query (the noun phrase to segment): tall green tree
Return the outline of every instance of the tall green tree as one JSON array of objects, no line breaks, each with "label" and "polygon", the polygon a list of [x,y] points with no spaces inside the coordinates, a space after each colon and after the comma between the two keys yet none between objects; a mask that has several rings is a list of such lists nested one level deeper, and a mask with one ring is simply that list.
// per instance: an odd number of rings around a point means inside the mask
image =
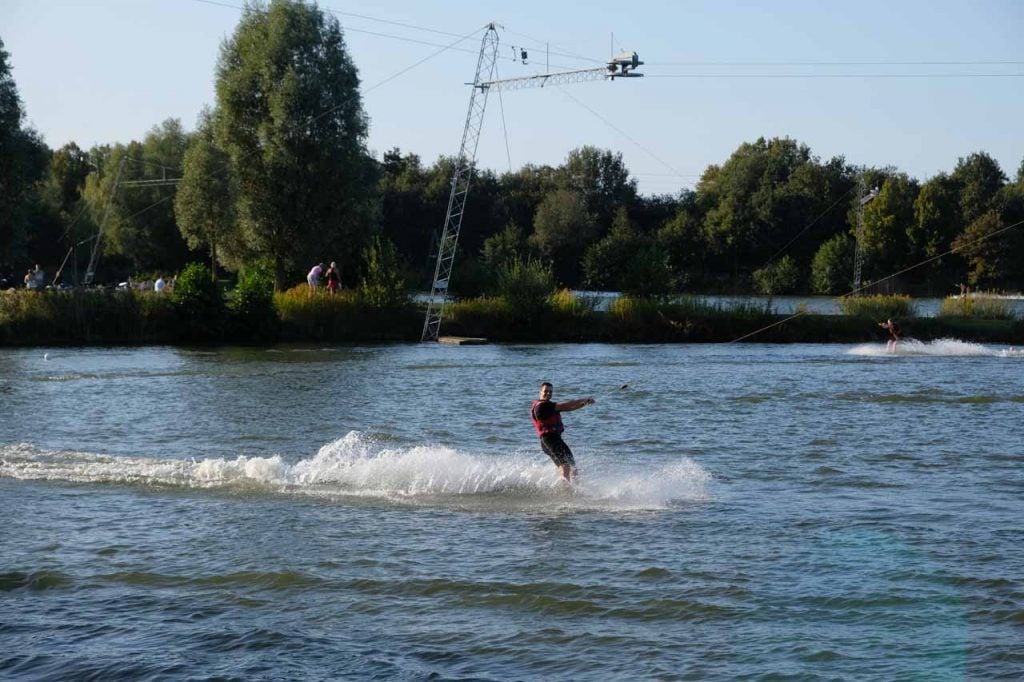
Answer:
[{"label": "tall green tree", "polygon": [[655,235],[641,233],[629,217],[625,207],[621,207],[616,211],[611,231],[603,238],[588,248],[583,259],[584,282],[591,288],[618,291],[629,295],[643,297],[662,296],[676,289],[676,279],[673,275],[667,253],[659,246]]},{"label": "tall green tree", "polygon": [[957,281],[955,273],[963,268],[963,258],[955,254],[946,254],[954,238],[962,232],[963,222],[959,204],[959,189],[957,184],[947,173],[940,173],[923,184],[914,204],[914,221],[908,233],[912,262],[931,260],[921,271],[930,289],[944,293],[947,288]]},{"label": "tall green tree", "polygon": [[1024,182],[1003,187],[992,202],[994,207],[970,224],[953,242],[953,248],[968,261],[968,280],[974,287],[1019,290],[1024,284],[1024,209]]},{"label": "tall green tree", "polygon": [[854,255],[854,241],[846,234],[837,234],[822,244],[812,260],[810,283],[812,292],[819,294],[834,295],[849,291],[852,280]]},{"label": "tall green tree", "polygon": [[560,169],[560,183],[562,188],[576,193],[583,198],[587,210],[594,221],[598,237],[604,236],[612,227],[616,211],[620,208],[630,209],[637,201],[637,181],[631,178],[620,153],[589,146],[584,146],[570,151],[566,161]]},{"label": "tall green tree", "polygon": [[268,4],[248,4],[232,37],[222,45],[216,75],[218,144],[229,154],[238,186],[236,208],[242,233],[253,252],[273,263],[275,287],[280,288],[287,279],[299,279],[310,261],[336,259],[345,271],[354,271],[371,232],[376,192],[375,165],[366,150],[367,122],[360,95],[358,71],[349,56],[339,22],[314,5],[295,0],[273,0]]},{"label": "tall green tree", "polygon": [[90,205],[93,217],[103,231],[103,254],[120,256],[120,268],[117,260],[107,265],[119,272],[108,272],[102,280],[115,274],[119,277],[135,272],[176,271],[190,260],[189,249],[176,222],[174,211],[175,186],[168,184],[131,184],[164,182],[180,177],[184,153],[188,143],[188,136],[177,119],[169,119],[150,130],[142,142],[133,141],[125,145],[117,144],[106,154],[102,152],[100,172],[88,177],[84,194]]},{"label": "tall green tree", "polygon": [[[805,270],[822,236],[836,233],[843,228],[843,211],[834,209],[853,186],[852,172],[841,157],[822,164],[806,146],[788,138],[759,139],[753,143],[743,143],[721,167],[710,166],[697,185],[697,202],[703,214],[702,230],[710,266],[722,273],[731,272],[734,278],[746,275],[785,254],[792,254],[800,269]],[[813,227],[815,231],[804,236],[805,232]]]},{"label": "tall green tree", "polygon": [[964,225],[971,223],[995,207],[994,202],[1000,190],[1008,180],[997,162],[985,152],[976,152],[965,158],[960,158],[951,176],[952,180],[960,186],[960,207]]},{"label": "tall green tree", "polygon": [[681,198],[678,209],[674,217],[659,228],[656,234],[656,242],[659,248],[666,256],[675,281],[678,286],[700,284],[704,281],[706,263],[704,257],[706,246],[701,228],[702,218],[694,193]]},{"label": "tall green tree", "polygon": [[525,227],[532,225],[537,209],[546,196],[558,188],[557,176],[559,171],[548,165],[536,166],[529,164],[516,171],[505,173],[500,177],[501,199],[503,212],[505,216],[504,224],[511,222]]},{"label": "tall green tree", "polygon": [[243,246],[238,245],[235,206],[236,193],[229,168],[229,156],[217,146],[213,138],[212,123],[209,116],[204,116],[197,131],[192,137],[183,159],[183,174],[175,199],[174,209],[179,228],[191,249],[207,249],[210,258],[211,276],[215,277],[218,262],[226,262],[237,270],[246,259]]},{"label": "tall green tree", "polygon": [[49,150],[34,130],[23,127],[24,112],[8,59],[9,53],[3,49],[4,45],[0,39],[0,262],[9,261],[24,256],[28,217],[36,198],[34,191],[36,183],[45,177],[49,155]]},{"label": "tall green tree", "polygon": [[95,227],[88,215],[88,206],[82,196],[86,179],[92,170],[87,153],[72,142],[53,152],[50,159],[48,176],[40,186],[38,210],[31,218],[33,227],[29,240],[29,250],[35,260],[53,264],[54,269],[50,274],[64,283],[78,283],[81,272],[79,265],[85,265],[88,250],[82,242],[86,236],[95,234]]},{"label": "tall green tree", "polygon": [[998,288],[1019,287],[1024,279],[1020,274],[1022,260],[1020,255],[1024,250],[1024,241],[1019,230],[1009,229],[998,209],[992,209],[971,223],[953,242],[953,247],[966,259],[968,266],[968,281],[974,288]]},{"label": "tall green tree", "polygon": [[422,277],[425,282],[433,272],[434,263],[430,257],[431,236],[438,230],[444,217],[441,208],[430,204],[425,191],[427,178],[419,156],[411,153],[403,154],[399,148],[393,148],[384,154],[380,169],[379,189],[380,195],[380,223],[382,234],[393,243],[397,251]]},{"label": "tall green tree", "polygon": [[[865,282],[887,277],[912,264],[908,233],[912,231],[914,220],[914,207],[919,188],[917,182],[904,173],[894,172],[882,182],[878,196],[864,207],[863,254],[863,278]],[[850,232],[855,232],[857,225],[853,225]]]},{"label": "tall green tree", "polygon": [[516,223],[510,221],[502,231],[488,238],[484,243],[481,253],[482,261],[492,272],[496,272],[503,264],[513,261],[522,260],[526,254],[526,240],[522,230]]},{"label": "tall green tree", "polygon": [[580,260],[587,245],[595,238],[595,223],[587,208],[583,197],[575,192],[567,190],[556,190],[547,196],[539,205],[533,221],[534,230],[528,240],[529,244],[548,261],[552,263],[554,273],[560,283],[569,286],[578,285],[580,278]]},{"label": "tall green tree", "polygon": [[74,210],[81,198],[86,179],[92,170],[88,153],[80,148],[73,141],[54,151],[50,160],[50,184],[54,192],[54,198],[62,212],[68,213]]},{"label": "tall green tree", "polygon": [[621,291],[632,261],[645,245],[642,240],[634,224],[630,221],[625,208],[620,208],[616,215],[610,232],[601,239],[588,247],[583,258],[584,283],[589,289]]}]

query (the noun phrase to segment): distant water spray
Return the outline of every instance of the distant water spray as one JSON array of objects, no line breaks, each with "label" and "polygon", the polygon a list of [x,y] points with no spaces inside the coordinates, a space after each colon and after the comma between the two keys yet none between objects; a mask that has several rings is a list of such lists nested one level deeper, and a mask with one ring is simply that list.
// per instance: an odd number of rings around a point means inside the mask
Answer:
[{"label": "distant water spray", "polygon": [[856,346],[847,352],[852,355],[885,357],[900,356],[989,357],[1017,357],[1024,358],[1024,349],[1010,348],[994,349],[981,344],[961,341],[947,338],[926,342],[910,339],[901,340],[897,345],[895,353],[888,352],[886,344],[863,344]]},{"label": "distant water spray", "polygon": [[382,499],[412,504],[467,505],[483,508],[513,508],[560,507],[588,509],[664,509],[680,503],[709,501],[710,474],[694,461],[684,457],[657,469],[605,464],[597,454],[587,460],[585,474],[571,490],[559,479],[553,466],[540,453],[526,452],[498,455],[470,453],[439,445],[396,446],[354,431],[324,446],[311,458],[289,463],[280,456],[193,459],[189,460],[110,456],[64,451],[46,451],[27,444],[0,446],[0,477],[28,480],[45,480],[158,487],[179,487],[328,498],[360,497]]}]

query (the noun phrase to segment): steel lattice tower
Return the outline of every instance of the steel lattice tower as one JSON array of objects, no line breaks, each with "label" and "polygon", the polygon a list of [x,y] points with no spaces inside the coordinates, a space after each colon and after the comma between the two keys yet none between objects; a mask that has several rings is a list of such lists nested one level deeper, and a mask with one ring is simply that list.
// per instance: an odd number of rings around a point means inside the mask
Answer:
[{"label": "steel lattice tower", "polygon": [[422,333],[422,340],[437,340],[465,206],[471,180],[484,113],[490,88],[485,82],[493,80],[495,70],[498,42],[497,30],[492,22],[483,36],[461,146],[456,161],[451,182],[451,192],[442,235],[438,247],[438,257],[432,284],[432,289]]},{"label": "steel lattice tower", "polygon": [[436,341],[439,336],[440,324],[449,286],[459,234],[475,161],[478,143],[488,96],[490,92],[504,89],[515,90],[552,84],[556,85],[603,79],[629,78],[643,76],[633,70],[642,64],[636,52],[623,52],[612,57],[604,67],[546,74],[494,81],[499,38],[495,25],[491,22],[483,36],[461,145],[451,180],[451,192],[443,231],[438,246],[438,256],[421,341]]}]

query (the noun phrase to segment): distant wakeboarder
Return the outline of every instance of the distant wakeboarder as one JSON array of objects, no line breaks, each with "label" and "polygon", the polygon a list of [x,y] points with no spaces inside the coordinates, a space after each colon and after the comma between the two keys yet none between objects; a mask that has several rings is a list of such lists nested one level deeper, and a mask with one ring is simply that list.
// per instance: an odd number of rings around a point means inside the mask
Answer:
[{"label": "distant wakeboarder", "polygon": [[902,335],[902,331],[898,324],[891,319],[888,319],[884,322],[879,323],[879,326],[889,331],[890,335],[890,338],[887,343],[887,351],[891,353],[895,353],[897,344]]}]

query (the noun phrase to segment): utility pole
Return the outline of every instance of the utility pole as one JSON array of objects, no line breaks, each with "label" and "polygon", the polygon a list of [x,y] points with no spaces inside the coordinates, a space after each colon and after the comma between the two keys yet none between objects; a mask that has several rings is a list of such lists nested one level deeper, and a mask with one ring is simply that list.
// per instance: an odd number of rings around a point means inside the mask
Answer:
[{"label": "utility pole", "polygon": [[436,341],[439,336],[440,325],[449,287],[456,248],[472,174],[488,94],[492,91],[525,89],[531,87],[542,87],[548,84],[564,84],[588,81],[643,76],[633,70],[642,64],[636,52],[623,52],[615,56],[603,67],[500,80],[493,80],[499,39],[495,24],[491,23],[482,39],[461,145],[451,180],[451,192],[443,230],[438,247],[437,260],[421,341]]}]

